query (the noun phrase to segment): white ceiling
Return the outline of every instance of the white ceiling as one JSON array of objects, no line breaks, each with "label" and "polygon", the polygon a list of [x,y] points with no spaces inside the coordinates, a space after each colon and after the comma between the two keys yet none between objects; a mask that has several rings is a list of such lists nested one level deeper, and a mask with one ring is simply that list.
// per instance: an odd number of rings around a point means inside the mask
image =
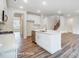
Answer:
[{"label": "white ceiling", "polygon": [[[8,7],[12,7],[12,8],[19,8],[20,6],[23,6],[25,10],[30,11],[30,12],[35,12],[36,14],[37,10],[40,10],[41,11],[41,13],[46,14],[46,15],[53,15],[53,14],[57,14],[57,11],[59,11],[60,10],[62,12],[62,14],[66,14],[67,15],[67,14],[72,14],[72,15],[79,15],[79,11],[78,11],[79,10],[79,0],[28,0],[28,3],[24,3],[24,1],[23,0],[16,0],[16,2],[14,0],[8,0]],[[44,5],[42,5],[42,1],[46,1],[47,2],[47,5],[44,6]],[[78,11],[78,12],[77,12]]]}]

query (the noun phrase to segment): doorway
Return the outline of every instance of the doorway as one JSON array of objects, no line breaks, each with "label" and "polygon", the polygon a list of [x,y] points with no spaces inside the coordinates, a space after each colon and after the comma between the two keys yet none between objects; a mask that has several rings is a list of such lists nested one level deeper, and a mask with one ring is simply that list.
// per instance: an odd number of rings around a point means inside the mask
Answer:
[{"label": "doorway", "polygon": [[21,41],[22,38],[23,40],[23,14],[21,13],[16,13],[14,14],[13,25],[13,29],[16,41],[17,47],[18,48],[19,48]]}]

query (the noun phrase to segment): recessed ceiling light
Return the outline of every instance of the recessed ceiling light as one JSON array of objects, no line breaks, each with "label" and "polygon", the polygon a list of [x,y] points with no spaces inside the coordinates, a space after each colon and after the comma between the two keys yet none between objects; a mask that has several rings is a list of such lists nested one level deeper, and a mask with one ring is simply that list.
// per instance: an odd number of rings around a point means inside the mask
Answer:
[{"label": "recessed ceiling light", "polygon": [[42,11],[38,10],[37,9],[37,13],[40,13]]},{"label": "recessed ceiling light", "polygon": [[24,0],[25,3],[29,2],[27,1],[29,0]]},{"label": "recessed ceiling light", "polygon": [[23,9],[23,6],[20,6],[21,9]]},{"label": "recessed ceiling light", "polygon": [[48,3],[45,1],[43,1],[42,4],[45,5]]}]

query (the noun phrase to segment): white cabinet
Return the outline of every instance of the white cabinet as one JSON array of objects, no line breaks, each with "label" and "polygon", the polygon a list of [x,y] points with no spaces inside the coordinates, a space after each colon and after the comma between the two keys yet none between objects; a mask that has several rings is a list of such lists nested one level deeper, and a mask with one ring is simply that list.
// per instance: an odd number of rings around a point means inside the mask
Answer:
[{"label": "white cabinet", "polygon": [[6,0],[0,0],[0,11],[3,10],[7,9],[7,7]]},{"label": "white cabinet", "polygon": [[2,18],[2,10],[7,10],[7,7],[6,0],[0,0],[0,21],[2,21],[1,18],[2,20],[1,16]]},{"label": "white cabinet", "polygon": [[0,10],[3,10],[4,9],[3,0],[0,0]]},{"label": "white cabinet", "polygon": [[31,20],[34,21],[34,24],[40,24],[40,16],[32,14],[28,14],[28,16],[27,20]]},{"label": "white cabinet", "polygon": [[0,36],[0,53],[3,52],[11,50],[16,49],[16,43],[15,39],[14,34],[3,34],[1,35]]}]

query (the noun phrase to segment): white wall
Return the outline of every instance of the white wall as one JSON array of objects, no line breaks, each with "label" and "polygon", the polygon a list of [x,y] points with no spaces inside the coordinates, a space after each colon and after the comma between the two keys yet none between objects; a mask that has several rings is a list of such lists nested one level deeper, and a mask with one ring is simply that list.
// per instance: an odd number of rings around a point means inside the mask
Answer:
[{"label": "white wall", "polygon": [[27,36],[32,36],[32,32],[33,26],[34,23],[32,22],[27,22]]},{"label": "white wall", "polygon": [[41,17],[39,15],[31,14],[27,14],[27,21],[28,19],[27,26],[27,36],[31,36],[32,34],[32,32],[34,25],[40,25],[41,21],[40,23]]},{"label": "white wall", "polygon": [[0,0],[0,10],[4,10],[8,8],[7,7],[6,0]]},{"label": "white wall", "polygon": [[[22,17],[24,18],[23,23],[23,32],[24,30],[23,35],[25,39],[27,36],[27,27],[25,26],[27,26],[26,22],[27,18],[27,11],[18,9],[14,9],[12,8],[10,9],[12,13],[11,12],[12,16],[12,21],[14,18],[14,14],[17,13],[21,13],[25,16]],[[13,24],[13,23],[12,22],[12,24]]]},{"label": "white wall", "polygon": [[69,32],[68,23],[67,25],[68,20],[67,17],[63,16],[60,16],[60,26],[58,30],[59,31],[62,33],[64,33]]},{"label": "white wall", "polygon": [[13,19],[12,10],[11,9],[7,9],[8,21],[4,23],[6,24],[2,24],[1,29],[2,27],[2,31],[13,31]]},{"label": "white wall", "polygon": [[[60,27],[57,31],[61,31],[59,32],[64,33],[71,32],[75,34],[79,34],[79,16],[75,16],[71,17],[73,16],[69,17],[65,16],[61,16],[60,15],[60,21],[61,19],[60,24],[61,22]],[[58,18],[55,16],[48,16],[46,17],[42,17],[41,22],[42,26],[44,24],[42,23],[46,23],[48,24],[47,27],[49,28],[46,28],[50,30],[51,29],[52,31],[54,24],[57,22],[54,20],[59,19],[59,18]],[[47,18],[47,20],[46,22],[44,18]],[[47,23],[47,22],[48,22],[49,23]]]},{"label": "white wall", "polygon": [[48,17],[47,16],[41,15],[40,25],[42,29],[47,29],[48,27]]},{"label": "white wall", "polygon": [[2,10],[7,10],[7,7],[6,0],[0,0],[0,21],[2,22],[1,18],[2,20]]},{"label": "white wall", "polygon": [[75,16],[73,19],[73,33],[75,34],[79,34],[79,16]]},{"label": "white wall", "polygon": [[53,28],[57,21],[55,20],[60,20],[60,26],[58,30],[56,30],[62,33],[73,32],[72,29],[72,24],[70,24],[71,17],[70,19],[70,17],[62,16],[59,17],[55,16],[49,16],[48,19],[48,29],[54,30],[53,29]]},{"label": "white wall", "polygon": [[13,31],[16,32],[20,32],[20,24],[21,26],[20,21],[20,17],[14,17],[13,22]]},{"label": "white wall", "polygon": [[4,9],[3,0],[0,0],[0,22],[2,18],[2,10]]},{"label": "white wall", "polygon": [[23,27],[24,35],[23,33],[25,39],[27,35],[26,28],[26,23],[27,15],[26,11],[22,10],[21,10],[10,8],[7,9],[8,21],[4,23],[6,24],[2,24],[1,27],[2,31],[13,31],[13,26],[14,14],[14,13],[18,12],[16,13],[22,13],[24,16],[24,21],[23,19],[24,24],[23,22],[24,28]]},{"label": "white wall", "polygon": [[56,16],[49,16],[47,20],[48,20],[48,29],[54,30],[53,29],[53,28],[55,24],[57,21],[56,22],[57,18]]},{"label": "white wall", "polygon": [[[0,7],[2,10],[1,9],[1,13],[3,9],[4,11],[5,9],[5,13],[8,17],[8,21],[4,23],[6,24],[0,24],[1,26],[0,27],[2,30],[3,31],[12,31],[12,22],[11,18],[12,20],[11,16],[12,18],[11,12],[12,14],[11,9],[10,11],[7,7],[6,0],[0,0]],[[1,17],[2,17],[2,16],[1,15]]]},{"label": "white wall", "polygon": [[40,24],[40,19],[41,19],[39,15],[29,14],[27,16],[27,20],[31,20],[34,21],[34,24]]}]

